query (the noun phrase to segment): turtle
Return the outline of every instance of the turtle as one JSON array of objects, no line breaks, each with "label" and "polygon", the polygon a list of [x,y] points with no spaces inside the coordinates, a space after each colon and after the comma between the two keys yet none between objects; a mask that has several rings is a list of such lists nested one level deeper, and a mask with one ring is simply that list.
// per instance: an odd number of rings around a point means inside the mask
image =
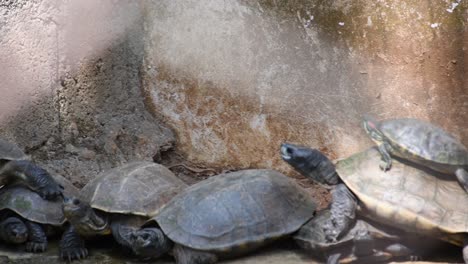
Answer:
[{"label": "turtle", "polygon": [[385,171],[391,169],[392,164],[392,160],[391,156],[402,158],[439,172],[453,175],[455,174],[459,182],[468,193],[468,149],[456,138],[443,129],[433,124],[418,119],[410,118],[387,119],[379,122],[370,116],[365,115],[362,122],[364,129],[371,138],[377,144],[382,157],[380,164],[381,169]]},{"label": "turtle", "polygon": [[63,205],[64,215],[71,224],[65,232],[60,245],[61,257],[70,260],[88,256],[83,239],[112,234],[117,243],[130,250],[128,235],[134,229],[138,228],[151,217],[157,214],[162,207],[174,196],[188,186],[163,165],[147,161],[135,161],[103,172],[84,186],[77,197],[65,197]]},{"label": "turtle", "polygon": [[[386,263],[397,260],[408,260],[412,261],[421,259],[424,252],[430,252],[430,247],[437,243],[432,240],[426,243],[426,247],[423,247],[419,236],[409,235],[404,231],[388,226],[377,223],[369,219],[359,218],[356,220],[346,233],[335,242],[327,242],[323,228],[331,216],[330,208],[326,208],[317,212],[315,216],[311,219],[294,234],[293,238],[298,246],[314,257],[326,260],[328,264],[373,263]],[[424,241],[428,241],[425,237]]]},{"label": "turtle", "polygon": [[316,204],[307,191],[298,185],[291,179],[278,171],[267,169],[247,169],[234,172],[220,174],[194,184],[173,198],[156,216],[152,218],[140,229],[132,232],[131,239],[134,253],[143,258],[157,258],[167,253],[171,254],[175,259],[177,264],[186,264],[193,263],[202,264],[215,263],[221,258],[231,258],[250,252],[275,240],[289,235],[295,232],[313,216],[316,208]]},{"label": "turtle", "polygon": [[[7,243],[14,244],[26,244],[25,251],[32,252],[42,252],[46,250],[48,242],[47,239],[48,234],[58,233],[63,230],[66,220],[62,211],[62,202],[60,199],[54,200],[44,200],[39,194],[20,184],[13,184],[0,189],[0,240]],[[60,175],[53,175],[56,182],[63,186],[65,194],[74,195],[78,194],[78,189],[72,185],[73,184]]]},{"label": "turtle", "polygon": [[313,181],[333,188],[330,209],[330,220],[322,226],[327,242],[334,242],[349,230],[357,216],[363,216],[410,233],[443,240],[463,248],[464,261],[468,264],[468,206],[468,196],[462,187],[445,174],[439,173],[422,166],[402,160],[394,160],[391,170],[385,172],[377,165],[381,156],[378,148],[373,147],[338,161],[335,166],[325,155],[318,150],[303,146],[285,143],[281,144],[281,155],[284,160],[299,172]]},{"label": "turtle", "polygon": [[42,199],[53,200],[62,195],[63,186],[60,186],[48,172],[44,169],[30,161],[24,152],[16,145],[10,142],[0,138],[0,185],[4,185],[16,182],[20,182],[27,186],[27,187],[41,195]]}]

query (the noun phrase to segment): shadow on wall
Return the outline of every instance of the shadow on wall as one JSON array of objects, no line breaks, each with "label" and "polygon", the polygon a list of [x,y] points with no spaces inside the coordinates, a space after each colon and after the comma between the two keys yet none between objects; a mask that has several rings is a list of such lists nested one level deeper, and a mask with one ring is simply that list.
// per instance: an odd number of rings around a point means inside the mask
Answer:
[{"label": "shadow on wall", "polygon": [[[55,74],[50,81],[52,87],[44,93],[38,93],[38,99],[24,104],[16,114],[1,125],[2,135],[9,135],[37,161],[45,167],[69,178],[77,185],[83,185],[101,171],[134,160],[152,160],[160,151],[171,147],[174,142],[174,135],[146,110],[141,92],[139,72],[143,57],[143,41],[141,16],[137,19],[124,19],[118,17],[125,16],[128,6],[115,7],[116,10],[93,10],[90,20],[100,17],[99,26],[87,21],[79,25],[88,27],[89,37],[84,29],[71,28],[77,14],[72,17],[60,18],[78,7],[63,4],[59,9],[59,13],[47,14],[64,23],[57,28],[53,27],[52,31],[57,30],[57,34],[52,35],[56,45],[47,59],[53,61]],[[124,31],[112,32],[112,18],[123,24]],[[64,47],[67,43],[85,41],[90,46],[82,46]],[[97,5],[85,0],[84,8],[92,8]],[[21,76],[30,79],[34,80],[34,76]],[[100,33],[103,29],[111,32]],[[26,13],[26,19],[32,14]]]}]

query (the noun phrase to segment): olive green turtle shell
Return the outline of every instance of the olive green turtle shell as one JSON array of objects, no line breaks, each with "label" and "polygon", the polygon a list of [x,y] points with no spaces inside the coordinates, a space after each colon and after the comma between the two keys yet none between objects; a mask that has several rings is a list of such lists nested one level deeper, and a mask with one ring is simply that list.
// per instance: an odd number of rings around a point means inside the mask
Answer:
[{"label": "olive green turtle shell", "polygon": [[[56,226],[61,226],[66,220],[63,214],[62,207],[62,201],[60,198],[53,201],[43,199],[39,194],[20,184],[16,184],[1,188],[0,191],[0,211],[8,209],[16,213],[24,218],[34,222]],[[78,195],[79,190],[75,187],[65,178],[59,175],[53,175],[54,179],[64,187],[64,195]]]},{"label": "olive green turtle shell", "polygon": [[22,150],[16,145],[3,139],[0,139],[0,160],[17,160],[28,159],[28,158]]},{"label": "olive green turtle shell", "polygon": [[80,198],[85,201],[89,202],[92,207],[105,212],[137,215],[147,217],[153,216],[174,196],[187,187],[185,183],[174,175],[170,170],[162,165],[153,162],[141,161],[129,163],[103,172],[94,179],[84,186],[80,193]]},{"label": "olive green turtle shell", "polygon": [[159,225],[165,234],[174,242],[194,249],[231,254],[235,254],[252,250],[267,242],[296,231],[313,216],[316,206],[309,193],[298,185],[290,178],[274,170],[260,169],[256,170],[244,170],[215,176],[193,185],[185,190],[168,203],[154,219]]},{"label": "olive green turtle shell", "polygon": [[379,166],[381,155],[375,147],[366,151],[355,154],[346,159],[338,161],[336,165],[336,170],[343,181],[361,202],[361,208],[364,214],[378,221],[412,232],[417,232],[423,235],[432,235],[461,246],[468,229],[468,196],[459,183],[442,174],[427,170],[422,167],[418,168],[394,160],[392,169],[386,172],[382,171]]},{"label": "olive green turtle shell", "polygon": [[404,158],[412,157],[416,159],[428,161],[442,165],[468,166],[468,150],[462,143],[450,134],[441,128],[427,122],[416,119],[406,118],[394,119],[385,120],[379,123],[378,127],[392,147],[396,150],[398,154]]}]

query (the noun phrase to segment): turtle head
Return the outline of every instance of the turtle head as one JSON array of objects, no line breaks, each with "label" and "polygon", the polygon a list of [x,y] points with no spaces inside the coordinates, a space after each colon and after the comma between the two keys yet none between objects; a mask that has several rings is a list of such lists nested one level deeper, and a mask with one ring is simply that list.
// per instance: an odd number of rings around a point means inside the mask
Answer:
[{"label": "turtle head", "polygon": [[14,244],[20,244],[25,243],[28,239],[28,229],[24,223],[19,218],[13,217],[9,217],[0,223],[0,231],[2,237],[7,241]]},{"label": "turtle head", "polygon": [[152,259],[157,258],[163,255],[169,251],[172,247],[172,243],[163,233],[159,228],[152,227],[148,227],[133,231],[130,235],[131,248],[136,255],[141,258],[146,259]]},{"label": "turtle head", "polygon": [[88,202],[83,201],[75,197],[64,197],[63,202],[62,208],[64,215],[67,219],[81,234],[86,235],[93,235],[93,234],[109,232],[108,223],[107,218],[102,217],[95,212]]},{"label": "turtle head", "polygon": [[330,186],[338,184],[339,178],[331,161],[322,153],[319,150],[287,143],[283,143],[281,146],[281,153],[282,159],[290,165],[297,171],[314,182],[326,186]]},{"label": "turtle head", "polygon": [[379,128],[379,123],[372,116],[368,115],[364,115],[363,118],[362,125],[367,134],[371,137],[371,139],[377,143],[379,143],[383,142],[383,135]]},{"label": "turtle head", "polygon": [[63,200],[63,204],[62,206],[63,212],[66,218],[71,221],[75,219],[80,219],[86,216],[86,215],[91,208],[89,204],[81,201],[81,200],[75,197],[64,197]]}]

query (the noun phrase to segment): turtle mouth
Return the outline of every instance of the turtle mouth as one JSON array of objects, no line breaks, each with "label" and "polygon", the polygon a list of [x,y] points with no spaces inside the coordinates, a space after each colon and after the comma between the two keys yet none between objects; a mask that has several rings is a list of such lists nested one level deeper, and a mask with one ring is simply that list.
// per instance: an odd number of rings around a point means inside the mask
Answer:
[{"label": "turtle mouth", "polygon": [[28,235],[27,233],[22,233],[24,234],[14,234],[12,235],[12,239],[13,243],[18,244],[19,244],[23,243],[27,241]]},{"label": "turtle mouth", "polygon": [[283,143],[281,146],[280,150],[281,156],[284,160],[290,160],[292,158],[291,153],[292,155],[291,150],[287,145]]}]

